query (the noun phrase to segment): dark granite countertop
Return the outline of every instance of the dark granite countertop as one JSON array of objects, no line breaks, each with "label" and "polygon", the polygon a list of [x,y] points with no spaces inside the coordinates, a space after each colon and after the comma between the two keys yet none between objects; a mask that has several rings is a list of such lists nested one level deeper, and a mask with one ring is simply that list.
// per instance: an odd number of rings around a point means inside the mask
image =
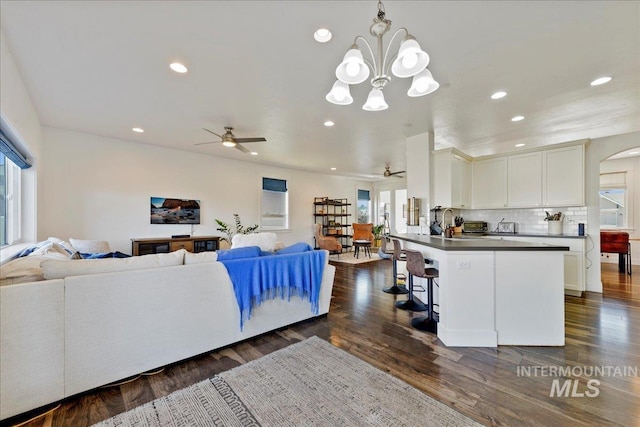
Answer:
[{"label": "dark granite countertop", "polygon": [[411,234],[400,234],[390,235],[390,237],[422,245],[436,249],[446,251],[568,251],[570,247],[564,246],[560,246],[538,243],[512,241],[491,239],[482,238],[482,236],[475,236],[461,235],[450,238],[445,238],[438,236]]}]

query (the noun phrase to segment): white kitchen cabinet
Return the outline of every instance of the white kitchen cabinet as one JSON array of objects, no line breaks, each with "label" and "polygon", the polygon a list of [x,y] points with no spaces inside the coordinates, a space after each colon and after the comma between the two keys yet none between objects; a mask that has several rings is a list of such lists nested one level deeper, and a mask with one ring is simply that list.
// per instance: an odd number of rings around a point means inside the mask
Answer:
[{"label": "white kitchen cabinet", "polygon": [[543,179],[543,202],[544,206],[584,206],[585,201],[584,164],[584,144],[542,151]]},{"label": "white kitchen cabinet", "polygon": [[524,154],[508,156],[508,207],[540,207],[542,204],[542,152],[533,152]]},{"label": "white kitchen cabinet", "polygon": [[[541,243],[558,246],[568,246],[570,250],[564,253],[564,293],[568,295],[580,297],[586,289],[586,270],[585,266],[586,252],[586,239],[582,238],[567,238],[520,236],[492,236],[486,236],[483,238],[526,242]],[[544,266],[539,267],[544,269]]]},{"label": "white kitchen cabinet", "polygon": [[508,207],[508,201],[507,186],[508,178],[507,157],[492,158],[473,161],[472,203],[473,209],[482,209],[501,208]]},{"label": "white kitchen cabinet", "polygon": [[438,151],[434,153],[434,196],[433,206],[439,205],[444,207],[463,208],[467,209],[471,207],[471,194],[470,190],[471,168],[471,162],[452,149],[448,149]]}]

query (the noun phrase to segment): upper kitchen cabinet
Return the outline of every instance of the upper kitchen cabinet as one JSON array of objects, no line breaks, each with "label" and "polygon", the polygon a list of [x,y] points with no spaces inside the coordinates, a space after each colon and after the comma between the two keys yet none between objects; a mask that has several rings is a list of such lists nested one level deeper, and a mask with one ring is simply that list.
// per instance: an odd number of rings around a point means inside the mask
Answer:
[{"label": "upper kitchen cabinet", "polygon": [[556,149],[546,150],[542,152],[543,169],[543,200],[544,206],[583,206],[585,202],[584,144],[580,144]]},{"label": "upper kitchen cabinet", "polygon": [[533,152],[524,154],[508,156],[508,203],[509,207],[540,207],[542,204],[542,180],[542,152]]},{"label": "upper kitchen cabinet", "polygon": [[471,162],[463,154],[452,149],[435,151],[434,156],[434,200],[433,205],[437,206],[469,209],[471,206],[471,193],[470,189],[471,169]]},{"label": "upper kitchen cabinet", "polygon": [[507,157],[492,158],[479,160],[473,162],[473,170],[472,203],[474,209],[482,209],[503,208],[508,207],[508,197],[507,188],[508,176]]},{"label": "upper kitchen cabinet", "polygon": [[473,209],[480,209],[546,207],[584,206],[585,195],[584,162],[584,142],[565,145],[560,148],[525,152],[525,153],[485,158],[473,161]]}]

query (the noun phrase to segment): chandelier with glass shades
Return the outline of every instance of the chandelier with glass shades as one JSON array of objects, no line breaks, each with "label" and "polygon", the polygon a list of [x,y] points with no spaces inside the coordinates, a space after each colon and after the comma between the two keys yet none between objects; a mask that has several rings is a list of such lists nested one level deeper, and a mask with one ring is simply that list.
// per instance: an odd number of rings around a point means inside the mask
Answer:
[{"label": "chandelier with glass shades", "polygon": [[[427,68],[430,60],[429,55],[423,51],[417,41],[404,27],[397,30],[393,35],[383,55],[383,36],[390,30],[391,21],[386,19],[383,3],[378,0],[378,12],[370,28],[370,34],[376,37],[376,55],[364,36],[357,36],[341,62],[336,69],[337,80],[326,97],[329,102],[339,105],[350,105],[353,101],[350,92],[349,85],[362,83],[370,76],[370,70],[373,74],[371,81],[372,88],[365,103],[362,108],[367,111],[379,111],[388,109],[382,90],[391,80],[389,70],[397,77],[402,78],[413,77],[412,84],[406,95],[413,97],[423,96],[433,92],[438,89],[439,83],[435,81],[431,73]],[[401,33],[405,34],[397,54],[389,58],[390,48],[396,36]],[[369,51],[372,60],[364,58],[357,42],[362,41]]]}]

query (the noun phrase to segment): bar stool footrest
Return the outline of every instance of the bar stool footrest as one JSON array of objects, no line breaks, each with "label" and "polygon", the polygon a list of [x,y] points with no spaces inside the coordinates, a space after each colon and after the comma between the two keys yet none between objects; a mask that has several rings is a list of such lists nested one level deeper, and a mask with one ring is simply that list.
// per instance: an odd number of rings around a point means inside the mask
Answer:
[{"label": "bar stool footrest", "polygon": [[395,304],[396,307],[403,310],[416,311],[427,311],[428,307],[424,304],[420,302],[413,300],[406,300],[404,301],[397,301]]},{"label": "bar stool footrest", "polygon": [[387,287],[382,289],[383,292],[391,294],[409,294],[409,290],[404,286],[394,285],[393,286]]}]

